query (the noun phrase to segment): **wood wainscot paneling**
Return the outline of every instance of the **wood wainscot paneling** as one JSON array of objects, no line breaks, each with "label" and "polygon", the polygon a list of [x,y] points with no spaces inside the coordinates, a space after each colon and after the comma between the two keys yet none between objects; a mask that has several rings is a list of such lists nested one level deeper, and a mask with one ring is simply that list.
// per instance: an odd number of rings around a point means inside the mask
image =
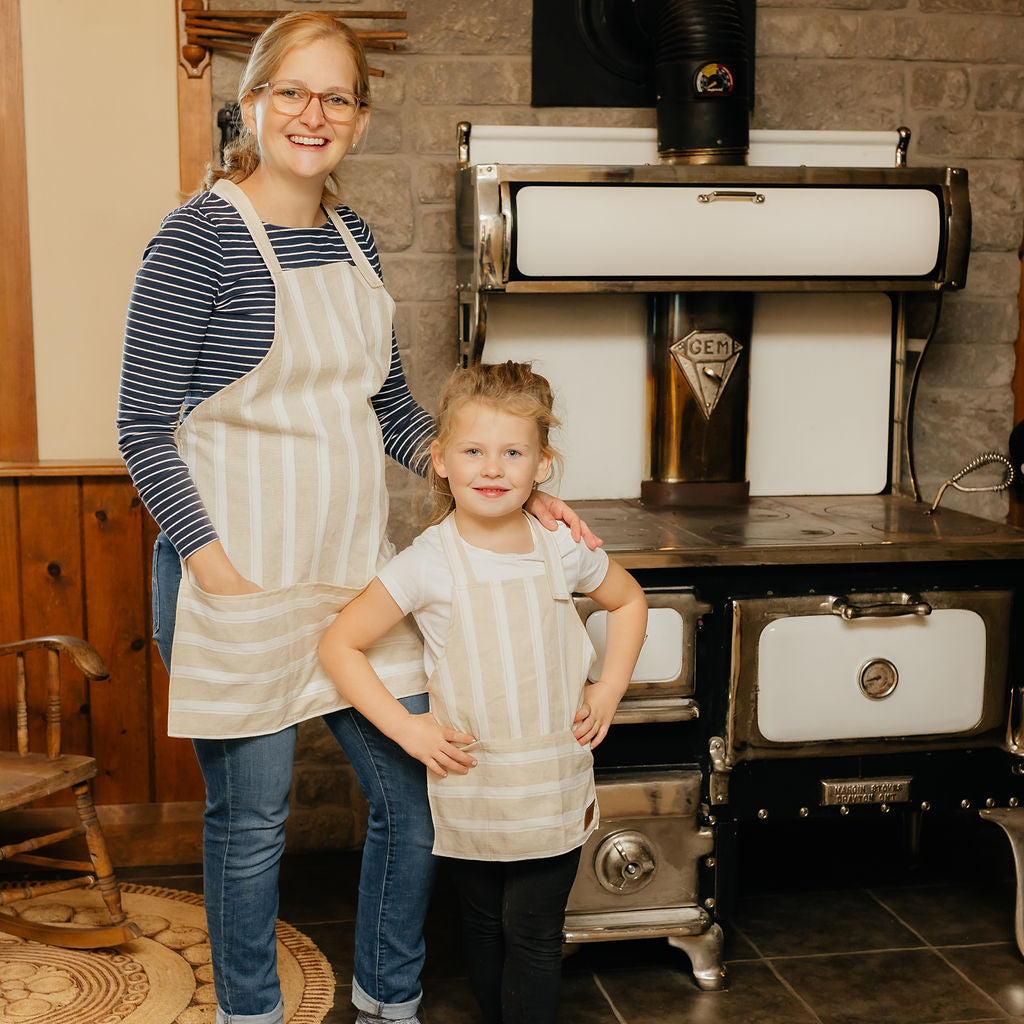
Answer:
[{"label": "wood wainscot paneling", "polygon": [[[157,529],[118,460],[107,463],[0,463],[0,642],[60,632],[86,638],[98,651],[109,669],[109,679],[90,683],[68,663],[64,665],[62,703],[64,751],[92,754],[100,765],[93,792],[116,864],[192,863],[201,859],[201,821],[204,787],[190,741],[166,736],[167,675],[151,636],[151,552]],[[51,799],[4,817],[4,834],[14,834],[42,818],[60,828],[72,809]],[[14,701],[13,667],[2,666],[0,678],[0,743],[13,747],[12,709]],[[34,738],[43,735],[43,705],[36,689],[32,730]],[[31,652],[28,668],[41,676],[33,685],[42,688],[44,652]]]},{"label": "wood wainscot paneling", "polygon": [[[1020,423],[1024,418],[1024,235],[1017,255],[1022,258],[1020,286],[1018,293],[1018,334],[1015,347],[1015,372],[1013,380],[1014,406],[1014,424]],[[1024,492],[1019,481],[1010,491],[1010,503],[1009,522],[1013,525],[1024,527]],[[1020,474],[1022,467],[1017,464],[1014,469]]]}]

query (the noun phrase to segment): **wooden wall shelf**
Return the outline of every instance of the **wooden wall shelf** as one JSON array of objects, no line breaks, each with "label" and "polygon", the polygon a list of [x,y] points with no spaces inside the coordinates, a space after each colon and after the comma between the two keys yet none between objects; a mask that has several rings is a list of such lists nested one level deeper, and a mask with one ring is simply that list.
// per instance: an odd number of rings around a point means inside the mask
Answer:
[{"label": "wooden wall shelf", "polygon": [[[179,10],[179,39],[182,65],[190,77],[201,77],[209,61],[210,52],[215,50],[248,55],[253,41],[275,20],[290,12],[283,10],[220,10],[207,8],[205,0],[181,0]],[[355,29],[356,33],[366,49],[394,50],[398,42],[407,38],[407,33],[400,30]],[[406,19],[405,11],[353,10],[326,10],[318,13],[329,14],[340,20],[393,20]],[[383,76],[381,69],[369,68],[371,75]]]},{"label": "wooden wall shelf", "polygon": [[81,476],[128,476],[124,462],[120,458],[105,460],[50,460],[28,461],[0,461],[0,478],[58,477]]}]

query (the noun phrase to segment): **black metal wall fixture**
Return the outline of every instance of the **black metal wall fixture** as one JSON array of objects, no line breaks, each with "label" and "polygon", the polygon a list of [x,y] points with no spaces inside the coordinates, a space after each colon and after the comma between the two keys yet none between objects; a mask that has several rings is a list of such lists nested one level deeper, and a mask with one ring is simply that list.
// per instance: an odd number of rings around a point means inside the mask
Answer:
[{"label": "black metal wall fixture", "polygon": [[220,132],[219,151],[220,164],[223,165],[225,149],[240,135],[242,127],[240,107],[238,103],[231,103],[220,108],[217,115],[217,125]]},{"label": "black metal wall fixture", "polygon": [[[676,38],[684,48],[689,44],[686,36],[730,33],[729,48],[743,47],[747,64],[745,82],[734,81],[735,90],[745,97],[748,109],[753,107],[756,0],[540,0],[535,0],[533,7],[532,105],[541,106],[655,107],[656,98],[655,63],[659,17],[674,20],[685,35]],[[735,38],[737,16],[742,40]]]}]

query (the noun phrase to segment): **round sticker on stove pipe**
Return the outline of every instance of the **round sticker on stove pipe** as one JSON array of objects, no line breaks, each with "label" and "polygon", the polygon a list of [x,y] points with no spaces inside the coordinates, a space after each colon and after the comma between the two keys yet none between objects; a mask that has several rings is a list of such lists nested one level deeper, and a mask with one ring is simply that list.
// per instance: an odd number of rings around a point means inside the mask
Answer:
[{"label": "round sticker on stove pipe", "polygon": [[734,79],[732,74],[725,65],[715,62],[709,62],[697,70],[694,83],[697,94],[727,94],[732,92],[734,87]]}]

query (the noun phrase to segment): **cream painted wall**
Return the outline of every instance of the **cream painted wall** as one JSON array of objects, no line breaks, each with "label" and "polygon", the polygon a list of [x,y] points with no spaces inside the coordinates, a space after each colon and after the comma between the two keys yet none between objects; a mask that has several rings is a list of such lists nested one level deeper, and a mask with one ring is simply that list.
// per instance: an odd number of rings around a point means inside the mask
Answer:
[{"label": "cream painted wall", "polygon": [[21,3],[33,313],[40,459],[103,459],[117,456],[113,426],[124,321],[131,285],[144,248],[164,214],[179,203],[175,36],[175,11],[171,0],[25,0]]}]

